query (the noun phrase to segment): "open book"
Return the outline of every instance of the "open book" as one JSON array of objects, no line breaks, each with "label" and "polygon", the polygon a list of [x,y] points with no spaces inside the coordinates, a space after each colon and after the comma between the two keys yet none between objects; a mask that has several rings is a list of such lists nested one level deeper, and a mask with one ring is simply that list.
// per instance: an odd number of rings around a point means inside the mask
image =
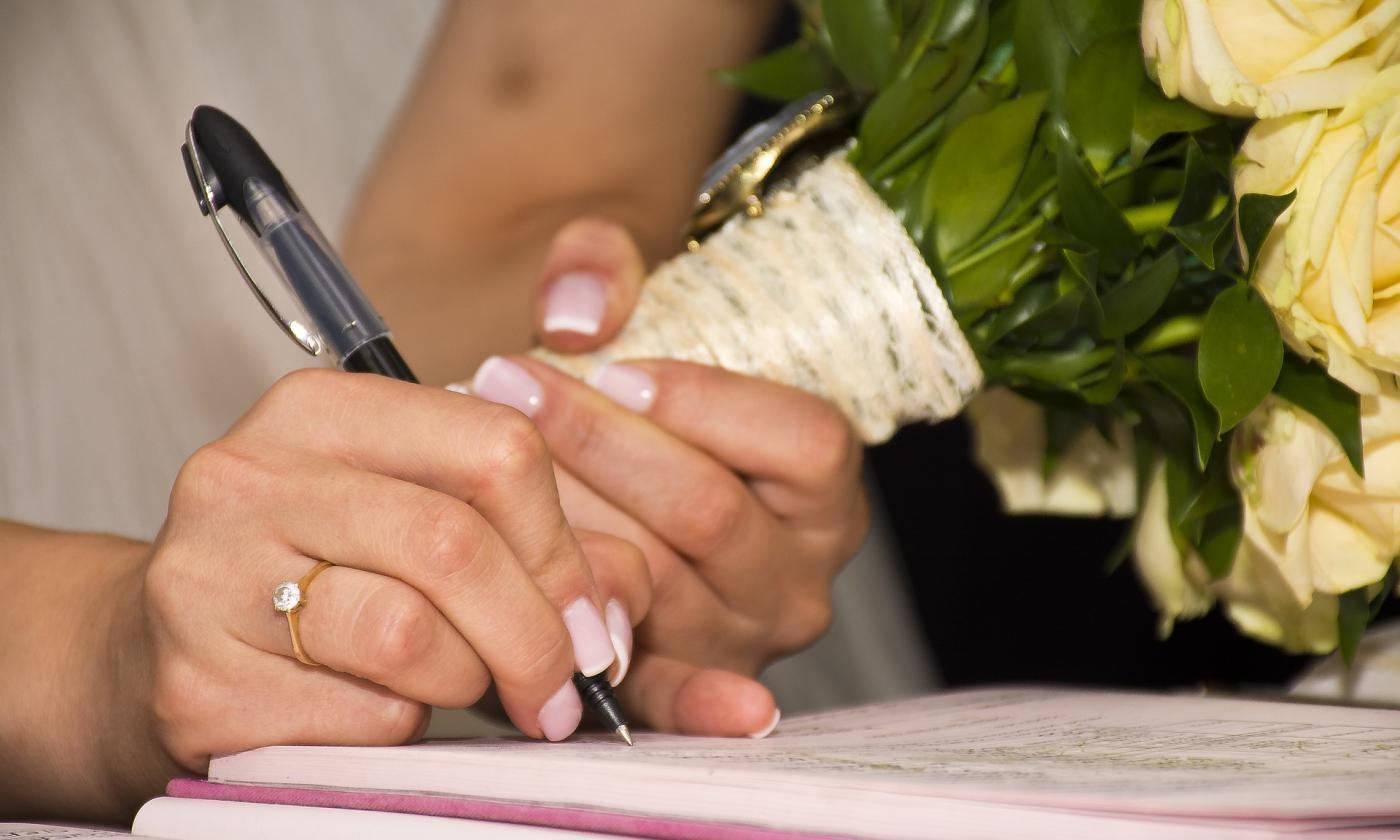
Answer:
[{"label": "open book", "polygon": [[[602,735],[554,745],[514,739],[427,743],[400,748],[272,747],[214,759],[207,781],[172,782],[172,796],[478,818],[648,837],[752,838],[794,836],[894,838],[955,837],[1267,837],[1356,826],[1400,826],[1400,712],[1232,699],[1046,689],[984,689],[796,717],[762,741],[641,734],[631,750]],[[198,826],[201,804],[162,799],[147,805],[135,829],[162,836],[216,837]],[[161,809],[179,808],[189,832],[172,832]],[[142,820],[163,823],[162,833],[143,828]]]}]

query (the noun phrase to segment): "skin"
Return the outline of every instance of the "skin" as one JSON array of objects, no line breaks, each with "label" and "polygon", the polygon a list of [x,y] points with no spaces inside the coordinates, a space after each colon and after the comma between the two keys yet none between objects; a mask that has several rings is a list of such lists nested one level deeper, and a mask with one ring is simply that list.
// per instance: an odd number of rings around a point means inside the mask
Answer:
[{"label": "skin", "polygon": [[[713,70],[740,65],[757,52],[777,5],[747,0],[680,4],[609,0],[578,16],[544,0],[508,4],[458,3],[442,20],[438,41],[366,183],[347,230],[347,257],[427,382],[467,381],[485,354],[543,343],[557,350],[584,351],[601,345],[626,322],[647,267],[679,251],[696,183],[727,137],[738,96],[712,79]],[[657,589],[652,621],[639,627],[637,659],[619,694],[633,715],[653,725],[695,734],[738,735],[764,730],[778,713],[772,695],[753,678],[765,664],[818,638],[828,625],[830,580],[859,544],[869,522],[859,476],[861,450],[842,417],[830,406],[790,388],[657,360],[646,365],[657,384],[658,401],[642,418],[565,378],[518,358],[545,388],[542,410],[534,418],[555,455],[561,493],[571,524],[622,536],[643,549]],[[542,327],[551,285],[575,270],[595,274],[606,284],[607,305],[598,334],[548,333]],[[468,316],[483,309],[499,316],[486,325]],[[675,405],[688,405],[700,422],[687,422]],[[431,223],[423,225],[422,207],[433,207]]]},{"label": "skin", "polygon": [[[530,360],[516,359],[541,385],[544,397],[534,416],[430,386],[467,377],[487,352],[523,349],[540,326],[550,286],[564,272],[589,269],[606,283],[608,307],[597,335],[540,334],[554,348],[581,351],[602,343],[626,321],[647,265],[675,251],[693,183],[722,140],[735,97],[705,75],[754,53],[774,6],[749,0],[661,5],[617,0],[578,7],[526,0],[509,4],[462,2],[448,8],[416,84],[367,179],[347,233],[346,258],[394,327],[399,344],[429,387],[329,371],[300,371],[275,384],[226,435],[192,455],[174,485],[168,518],[153,543],[0,524],[0,674],[0,745],[0,815],[123,821],[172,776],[204,770],[210,754],[276,743],[399,744],[418,738],[430,705],[467,706],[494,686],[509,717],[526,735],[541,737],[540,711],[578,664],[560,612],[580,598],[600,610],[616,599],[638,629],[629,673],[618,692],[636,722],[676,731],[737,736],[763,730],[777,712],[770,694],[752,678],[764,664],[817,638],[828,623],[830,581],[866,531],[859,447],[832,407],[787,387],[664,360],[637,363],[655,382],[656,400],[639,413]],[[285,619],[266,606],[273,584],[302,576],[316,558],[332,559],[301,616],[303,642],[321,669],[294,661]],[[312,431],[300,420],[313,410],[328,420]]]}]

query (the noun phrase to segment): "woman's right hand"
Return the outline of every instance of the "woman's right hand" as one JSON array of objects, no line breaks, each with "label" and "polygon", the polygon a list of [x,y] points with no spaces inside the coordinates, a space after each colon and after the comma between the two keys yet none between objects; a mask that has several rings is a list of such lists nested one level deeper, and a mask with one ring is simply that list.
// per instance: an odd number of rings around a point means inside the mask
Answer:
[{"label": "woman's right hand", "polygon": [[[631,637],[603,617],[635,624],[651,602],[648,570],[638,550],[615,538],[571,531],[562,513],[546,445],[532,424],[516,410],[459,394],[367,375],[307,369],[275,384],[225,436],[199,450],[184,464],[172,492],[168,516],[140,574],[150,723],[167,758],[186,771],[202,771],[211,755],[271,744],[397,744],[417,738],[427,723],[428,706],[469,707],[494,683],[507,715],[527,735],[555,740],[569,736],[580,720],[581,704],[571,674],[596,674],[613,666],[618,640]],[[305,653],[325,667],[310,667],[295,660],[287,620],[270,602],[279,581],[296,581],[322,559],[334,563],[314,580],[298,618]]]}]

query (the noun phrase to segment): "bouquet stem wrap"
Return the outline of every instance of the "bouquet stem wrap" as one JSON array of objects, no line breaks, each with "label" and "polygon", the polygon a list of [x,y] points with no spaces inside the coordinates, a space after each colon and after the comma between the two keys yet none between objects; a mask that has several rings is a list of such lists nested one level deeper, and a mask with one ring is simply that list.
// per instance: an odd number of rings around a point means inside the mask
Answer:
[{"label": "bouquet stem wrap", "polygon": [[762,216],[736,216],[696,248],[658,267],[644,284],[636,308],[624,330],[605,348],[583,355],[557,355],[539,348],[534,356],[583,379],[608,362],[637,358],[668,358],[707,364],[797,387],[827,399],[839,407],[865,443],[881,443],[905,423],[945,419],[958,413],[983,382],[981,369],[921,254],[896,216],[839,153],[799,175],[794,185],[766,197]]}]

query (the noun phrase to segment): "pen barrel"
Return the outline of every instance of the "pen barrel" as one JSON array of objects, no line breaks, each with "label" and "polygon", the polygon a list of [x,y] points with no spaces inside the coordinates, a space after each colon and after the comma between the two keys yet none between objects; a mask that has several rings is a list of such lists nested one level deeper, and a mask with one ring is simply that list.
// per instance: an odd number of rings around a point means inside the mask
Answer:
[{"label": "pen barrel", "polygon": [[[296,206],[256,178],[250,178],[245,186],[248,197],[249,222],[259,246],[277,271],[324,345],[332,352],[337,363],[344,367],[353,354],[370,343],[388,335],[387,326],[361,290],[312,219]],[[398,358],[398,363],[407,372],[407,366]]]},{"label": "pen barrel", "polygon": [[387,335],[371,339],[349,353],[341,362],[341,366],[345,371],[360,373],[373,373],[404,381],[417,383],[419,381],[408,366]]},{"label": "pen barrel", "polygon": [[591,709],[608,730],[615,731],[620,727],[626,726],[627,722],[622,716],[616,699],[606,678],[602,676],[586,677],[580,674],[574,674],[573,681],[585,705]]}]

